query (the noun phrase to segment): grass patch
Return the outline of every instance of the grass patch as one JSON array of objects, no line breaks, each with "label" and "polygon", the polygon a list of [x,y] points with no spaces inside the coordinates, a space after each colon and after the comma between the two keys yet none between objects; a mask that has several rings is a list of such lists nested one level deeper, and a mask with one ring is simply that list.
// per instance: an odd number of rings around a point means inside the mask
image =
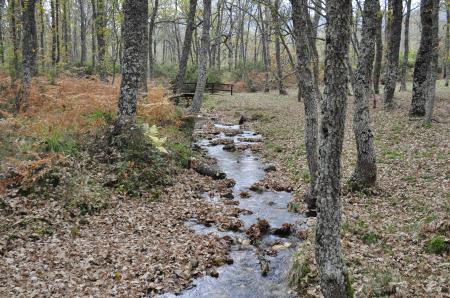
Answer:
[{"label": "grass patch", "polygon": [[427,253],[442,254],[449,251],[450,249],[449,244],[446,240],[445,237],[441,235],[437,235],[428,240],[425,245],[425,250]]},{"label": "grass patch", "polygon": [[367,232],[369,233],[364,234],[362,238],[363,243],[368,244],[366,245],[371,245],[377,243],[379,239],[379,237],[376,233],[372,232]]}]

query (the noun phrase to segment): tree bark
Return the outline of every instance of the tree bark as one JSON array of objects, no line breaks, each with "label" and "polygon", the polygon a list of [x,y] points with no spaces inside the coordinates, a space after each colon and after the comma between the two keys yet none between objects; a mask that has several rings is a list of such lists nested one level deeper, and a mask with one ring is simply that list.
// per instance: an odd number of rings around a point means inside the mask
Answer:
[{"label": "tree bark", "polygon": [[197,0],[189,0],[189,9],[186,28],[185,33],[183,44],[181,57],[179,63],[179,67],[177,75],[174,84],[173,93],[177,93],[183,89],[184,81],[186,73],[187,66],[190,53],[192,40],[192,36],[195,28],[195,15],[197,7]]},{"label": "tree bark", "polygon": [[378,0],[365,0],[364,6],[361,42],[360,43],[357,68],[354,77],[354,104],[353,129],[355,136],[357,148],[357,161],[356,166],[350,181],[352,188],[359,189],[373,186],[376,183],[377,171],[375,160],[375,154],[372,131],[370,127],[369,99],[372,68],[374,58],[377,32],[377,15],[380,9]]},{"label": "tree bark", "polygon": [[388,27],[388,36],[386,56],[385,78],[384,93],[384,104],[385,108],[393,108],[395,104],[394,101],[394,94],[398,74],[399,51],[401,38],[402,16],[402,0],[389,0]]},{"label": "tree bark", "polygon": [[[96,13],[96,9],[95,5],[92,5],[92,10],[91,29],[91,55],[92,65],[93,69],[96,69],[97,62],[96,59],[97,55],[96,38],[96,33],[95,35],[96,30],[95,17]],[[92,2],[90,3],[94,4],[96,3]]]},{"label": "tree bark", "polygon": [[15,82],[19,74],[19,41],[17,29],[16,8],[16,0],[11,0],[9,3],[10,16],[11,36],[13,50],[12,69],[14,70],[12,74],[12,84],[15,84]]},{"label": "tree bark", "polygon": [[450,59],[449,55],[450,51],[450,2],[448,1],[447,0],[446,13],[447,19],[446,30],[445,49],[445,68],[446,72],[445,81],[445,86],[449,86],[450,68],[450,64],[449,59]]},{"label": "tree bark", "polygon": [[45,10],[44,5],[44,0],[40,0],[39,8],[40,26],[40,52],[41,66],[42,70],[45,70],[46,63],[45,48],[45,23],[44,14]]},{"label": "tree bark", "polygon": [[261,30],[262,51],[264,66],[265,79],[264,90],[266,93],[270,91],[269,80],[269,58],[267,40],[266,24],[264,20],[261,4],[258,1],[258,11],[261,24],[260,28]]},{"label": "tree bark", "polygon": [[341,173],[341,157],[344,135],[348,88],[348,73],[347,64],[350,35],[351,0],[328,0],[326,6],[327,18],[325,54],[325,87],[323,99],[321,105],[321,119],[319,143],[319,166],[318,170],[319,176],[317,184],[318,210],[316,237],[316,260],[320,275],[321,290],[324,297],[348,297],[347,288],[349,281],[341,250],[340,237],[341,210],[342,206],[340,197],[341,189],[340,185]]},{"label": "tree bark", "polygon": [[[375,59],[373,75],[373,86],[374,92],[375,94],[379,94],[379,87],[381,71],[382,58],[383,52],[382,31],[382,20],[383,18],[380,10],[377,14],[377,23],[376,42]],[[374,107],[376,107],[376,103],[374,100]]]},{"label": "tree bark", "polygon": [[80,13],[80,44],[81,48],[80,61],[81,66],[86,64],[87,56],[86,35],[86,30],[87,32],[86,25],[86,15],[84,3],[84,0],[78,0],[79,7]]},{"label": "tree bark", "polygon": [[210,38],[209,34],[211,18],[211,0],[203,0],[203,22],[201,40],[200,56],[203,58],[199,62],[198,78],[195,92],[194,97],[192,103],[191,112],[197,113],[200,111],[203,99],[203,96],[207,80],[208,49],[210,45]]},{"label": "tree bark", "polygon": [[70,32],[69,34],[70,28],[68,22],[68,18],[69,20],[70,16],[68,16],[69,12],[67,6],[67,0],[63,0],[63,18],[62,22],[63,32],[63,39],[64,45],[63,43],[64,52],[63,59],[66,64],[69,60],[69,38]]},{"label": "tree bark", "polygon": [[[142,45],[142,56],[143,54],[142,61],[142,70],[141,87],[143,92],[146,93],[148,92],[148,70],[149,66],[148,62],[149,53],[151,52],[151,48],[149,42],[149,27],[147,23],[146,21],[146,23],[144,35],[144,41]],[[148,19],[148,15],[145,17],[147,21]]]},{"label": "tree bark", "polygon": [[432,16],[433,20],[432,35],[432,50],[433,50],[431,59],[430,68],[428,75],[429,94],[427,100],[426,104],[425,117],[425,123],[430,124],[432,120],[433,110],[434,110],[436,82],[438,65],[439,51],[439,8],[439,0],[433,0],[433,7]]},{"label": "tree bark", "polygon": [[118,125],[121,126],[127,123],[135,123],[137,100],[137,95],[140,81],[142,77],[141,73],[142,69],[143,58],[141,46],[144,41],[145,27],[147,26],[148,6],[147,0],[126,0],[124,4],[124,20],[123,29],[124,51],[122,69],[122,78],[120,90],[120,95],[118,103]]},{"label": "tree bark", "polygon": [[281,30],[281,26],[279,18],[279,0],[275,0],[274,2],[272,14],[272,18],[274,25],[275,37],[274,35],[275,41],[275,52],[277,68],[277,81],[279,93],[281,95],[286,95],[287,93],[284,87],[283,82],[283,72],[281,60],[281,49],[280,42]]},{"label": "tree bark", "polygon": [[97,38],[97,56],[98,60],[97,67],[101,82],[108,82],[107,76],[106,63],[106,42],[105,38],[107,21],[106,17],[106,13],[105,4],[104,0],[91,0],[93,8],[95,12],[94,14],[95,26],[95,34]]},{"label": "tree bark", "polygon": [[410,18],[411,4],[411,0],[407,0],[406,5],[407,5],[406,10],[406,12],[404,24],[404,50],[402,67],[401,74],[401,82],[400,91],[407,91],[406,84],[408,66],[409,48],[409,26]]},{"label": "tree bark", "polygon": [[16,112],[25,111],[28,106],[28,101],[29,91],[33,74],[33,69],[35,68],[36,60],[36,50],[35,46],[37,37],[36,32],[35,9],[36,0],[28,0],[22,2],[22,23],[23,27],[22,42],[22,85],[17,98],[16,107]]},{"label": "tree bark", "polygon": [[439,0],[422,0],[420,13],[421,17],[421,24],[422,30],[419,50],[416,59],[413,77],[413,90],[410,114],[412,116],[426,116],[427,101],[431,103],[427,106],[432,109],[434,103],[438,48],[438,18]]},{"label": "tree bark", "polygon": [[0,0],[0,63],[3,64],[5,63],[5,51],[4,42],[3,25],[3,18],[4,4],[5,6],[4,0]]},{"label": "tree bark", "polygon": [[159,4],[159,0],[155,0],[153,6],[152,12],[149,25],[148,33],[149,35],[148,39],[149,45],[148,65],[149,78],[153,78],[154,74],[154,67],[155,61],[152,49],[156,49],[156,44],[157,43],[153,44],[153,36],[155,27],[155,23]]},{"label": "tree bark", "polygon": [[310,183],[309,188],[306,192],[304,198],[308,208],[311,212],[316,209],[316,190],[318,162],[318,102],[320,101],[321,95],[314,78],[315,50],[311,49],[316,45],[310,43],[310,34],[314,34],[307,6],[307,0],[291,0],[292,6],[292,17],[294,26],[294,30],[297,58],[297,76],[299,80],[299,87],[302,91],[306,121],[305,136],[305,141],[307,158],[310,175]]}]

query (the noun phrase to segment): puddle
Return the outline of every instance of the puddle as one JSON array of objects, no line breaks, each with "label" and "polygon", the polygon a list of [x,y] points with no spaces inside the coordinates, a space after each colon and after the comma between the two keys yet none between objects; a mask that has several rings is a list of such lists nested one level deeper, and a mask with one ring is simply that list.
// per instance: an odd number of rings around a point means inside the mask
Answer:
[{"label": "puddle", "polygon": [[[263,255],[269,263],[269,270],[266,276],[262,276],[257,248],[250,244],[245,232],[220,231],[214,226],[207,227],[192,220],[184,223],[191,229],[200,234],[213,233],[221,237],[228,236],[232,237],[235,243],[232,247],[230,255],[234,262],[230,265],[226,265],[216,268],[219,274],[218,278],[204,276],[194,280],[192,289],[187,289],[176,295],[168,293],[158,297],[192,297],[225,298],[267,298],[274,297],[281,298],[296,297],[295,293],[289,290],[287,276],[292,256],[300,240],[293,236],[284,238],[273,235],[267,235],[261,241],[260,246],[264,248],[276,248],[277,254],[273,256]],[[234,199],[239,201],[238,207],[252,211],[250,215],[241,214],[239,218],[244,222],[245,230],[255,223],[258,218],[267,220],[272,228],[279,228],[286,222],[299,229],[305,218],[299,214],[289,212],[287,207],[291,199],[291,193],[268,191],[260,193],[249,190],[251,185],[261,180],[265,175],[264,166],[256,156],[249,150],[232,152],[223,150],[224,145],[211,146],[210,140],[202,140],[197,143],[210,155],[217,160],[218,168],[231,178],[236,181],[233,191]],[[262,136],[250,131],[244,131],[234,136],[227,136],[222,132],[215,137],[221,139],[233,139],[236,145],[243,144],[252,144],[261,140]],[[239,125],[216,124],[215,127],[220,130],[241,130]],[[246,198],[240,198],[240,192],[246,192],[251,196]],[[218,199],[205,197],[214,203]]]}]

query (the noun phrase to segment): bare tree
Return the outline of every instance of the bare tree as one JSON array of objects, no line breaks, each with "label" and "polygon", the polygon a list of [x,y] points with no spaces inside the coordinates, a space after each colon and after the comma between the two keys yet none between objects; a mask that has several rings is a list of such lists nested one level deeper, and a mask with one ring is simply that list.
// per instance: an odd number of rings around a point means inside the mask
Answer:
[{"label": "bare tree", "polygon": [[404,23],[404,50],[402,66],[401,73],[401,80],[400,91],[405,91],[407,90],[406,85],[407,71],[408,67],[409,45],[409,26],[410,20],[411,4],[411,0],[407,0],[406,2],[407,8],[406,6],[406,11]]},{"label": "bare tree", "polygon": [[304,198],[308,208],[311,211],[316,209],[316,189],[318,162],[318,102],[320,102],[321,95],[316,83],[314,77],[315,49],[315,43],[310,43],[310,34],[314,34],[312,31],[312,25],[307,6],[307,0],[291,0],[292,6],[292,17],[294,25],[294,30],[297,58],[297,74],[299,81],[299,88],[301,89],[304,100],[304,107],[306,120],[305,141],[308,165],[310,176],[310,186],[306,193]]},{"label": "bare tree", "polygon": [[5,0],[0,0],[0,63],[3,64],[5,63],[5,48],[4,43],[3,22],[3,13],[5,5]]},{"label": "bare tree", "polygon": [[200,55],[202,58],[199,62],[198,78],[195,92],[190,112],[199,112],[201,108],[205,88],[207,80],[208,51],[210,44],[210,38],[209,34],[211,18],[211,0],[203,0],[203,22],[201,40]]},{"label": "bare tree", "polygon": [[402,0],[389,0],[389,10],[387,22],[388,29],[387,27],[388,34],[386,56],[385,78],[384,93],[384,104],[385,108],[393,108],[395,104],[394,101],[394,94],[398,73],[399,51],[401,38],[402,16],[403,15],[402,8]]},{"label": "bare tree", "polygon": [[80,39],[81,51],[80,62],[83,66],[86,62],[87,51],[86,42],[86,15],[84,3],[84,0],[78,0],[78,2],[80,13]]},{"label": "bare tree", "polygon": [[26,110],[28,105],[28,98],[34,69],[36,68],[36,43],[37,36],[36,32],[35,9],[36,0],[30,0],[26,1],[22,1],[22,23],[23,27],[22,42],[22,57],[23,61],[22,66],[22,85],[17,98],[16,105],[16,111]]},{"label": "bare tree", "polygon": [[[376,42],[375,61],[374,65],[373,78],[373,86],[374,92],[375,94],[379,94],[379,86],[381,71],[382,57],[383,53],[382,34],[382,20],[383,18],[381,13],[380,12],[377,16],[377,23]],[[376,105],[376,101],[374,101],[374,108]]]},{"label": "bare tree", "polygon": [[273,6],[272,14],[271,12],[274,27],[275,35],[274,34],[275,44],[275,54],[276,58],[277,76],[277,82],[278,86],[279,94],[283,95],[287,94],[283,84],[283,71],[281,59],[281,47],[280,42],[281,30],[281,26],[279,18],[280,0],[275,0]]},{"label": "bare tree", "polygon": [[106,65],[106,41],[105,39],[107,20],[105,3],[104,0],[91,0],[93,9],[93,14],[95,25],[95,34],[97,38],[97,54],[98,60],[97,67],[101,82],[108,82],[107,76]]},{"label": "bare tree", "polygon": [[439,0],[422,0],[421,3],[421,12],[420,10],[422,31],[419,50],[416,59],[413,77],[413,90],[410,114],[412,116],[425,116],[427,101],[432,104],[430,108],[434,105],[436,75],[437,66],[438,44],[438,20]]},{"label": "bare tree", "polygon": [[186,73],[187,65],[190,53],[191,45],[192,41],[192,37],[195,25],[195,15],[197,7],[197,0],[189,0],[189,10],[187,20],[185,35],[183,44],[181,57],[179,63],[179,67],[177,76],[174,83],[173,92],[175,93],[183,89],[184,81]]},{"label": "bare tree", "polygon": [[449,61],[450,57],[449,58],[450,48],[450,2],[448,1],[447,0],[446,11],[447,20],[446,29],[445,48],[445,86],[449,86],[450,69],[450,65]]},{"label": "bare tree", "polygon": [[351,0],[328,0],[326,6],[327,18],[325,56],[325,87],[323,99],[321,106],[321,115],[319,145],[319,160],[317,189],[318,205],[318,211],[316,235],[316,260],[320,275],[321,291],[325,297],[348,297],[347,288],[349,281],[341,250],[340,237],[341,210],[342,206],[340,196],[341,188],[340,184],[341,174],[341,155],[343,143],[348,91],[348,71],[347,67],[348,53],[348,47],[350,39],[351,9]]},{"label": "bare tree", "polygon": [[118,118],[117,125],[120,127],[126,124],[135,122],[136,109],[137,103],[137,95],[141,77],[143,58],[141,46],[144,41],[145,26],[147,26],[148,6],[147,0],[126,0],[124,4],[124,21],[123,28],[124,50],[122,69],[122,78],[120,90],[120,95],[118,103]]},{"label": "bare tree", "polygon": [[152,13],[150,19],[149,27],[148,32],[149,36],[148,41],[149,45],[148,66],[149,77],[152,78],[154,74],[154,65],[155,63],[152,48],[156,50],[156,43],[154,46],[153,43],[154,38],[153,37],[155,29],[155,23],[157,15],[157,13],[159,5],[159,0],[155,0],[152,9]]},{"label": "bare tree", "polygon": [[380,10],[378,0],[365,0],[364,5],[362,31],[360,44],[359,48],[358,63],[354,76],[353,84],[354,96],[354,104],[353,127],[357,148],[357,161],[355,169],[350,181],[353,188],[359,189],[372,186],[376,183],[377,171],[375,160],[375,154],[372,131],[370,127],[370,120],[369,103],[371,77],[375,51],[377,28],[377,15]]}]

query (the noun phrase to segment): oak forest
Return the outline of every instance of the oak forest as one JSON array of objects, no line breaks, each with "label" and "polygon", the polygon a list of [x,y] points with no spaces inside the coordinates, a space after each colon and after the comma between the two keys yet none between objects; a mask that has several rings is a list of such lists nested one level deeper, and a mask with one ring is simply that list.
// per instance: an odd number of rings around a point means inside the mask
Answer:
[{"label": "oak forest", "polygon": [[132,297],[279,298],[312,297],[337,298],[361,297],[450,298],[450,0],[0,0],[0,297]]}]

